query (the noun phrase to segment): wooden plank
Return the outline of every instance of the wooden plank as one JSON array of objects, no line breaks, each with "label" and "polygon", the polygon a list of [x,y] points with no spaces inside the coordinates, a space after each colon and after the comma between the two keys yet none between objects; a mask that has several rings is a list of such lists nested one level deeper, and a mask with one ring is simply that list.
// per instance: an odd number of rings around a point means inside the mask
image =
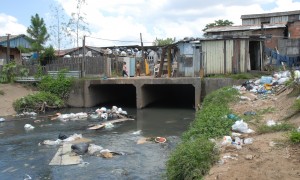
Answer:
[{"label": "wooden plank", "polygon": [[135,119],[127,118],[123,118],[121,119],[112,120],[110,121],[104,122],[100,124],[98,124],[88,128],[88,129],[93,130],[95,130],[105,127],[106,124],[111,123],[111,124],[118,123],[131,120],[131,121]]}]

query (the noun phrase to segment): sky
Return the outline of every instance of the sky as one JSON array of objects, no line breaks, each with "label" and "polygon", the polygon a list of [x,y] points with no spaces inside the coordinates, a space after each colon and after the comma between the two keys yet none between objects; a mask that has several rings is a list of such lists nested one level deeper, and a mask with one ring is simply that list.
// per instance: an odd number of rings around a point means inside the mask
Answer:
[{"label": "sky", "polygon": [[[82,7],[81,14],[85,19],[89,32],[80,31],[79,34],[81,39],[86,34],[86,45],[102,47],[111,46],[140,45],[140,34],[141,32],[144,45],[151,45],[156,38],[160,39],[173,38],[177,41],[187,37],[202,37],[202,29],[208,24],[220,19],[227,19],[235,23],[233,25],[241,25],[241,15],[300,10],[300,0],[246,0],[248,1],[240,0],[168,0],[84,0],[87,2]],[[58,42],[51,27],[56,26],[64,21],[66,24],[71,17],[71,14],[76,12],[77,0],[19,0],[15,1],[7,0],[1,0],[0,13],[0,37],[8,33],[13,35],[22,34],[26,34],[26,30],[30,25],[31,16],[37,14],[44,19],[46,25],[51,38],[47,43],[53,45],[56,49],[58,46]],[[70,41],[68,38],[64,38],[60,45],[61,49],[73,47],[76,47],[76,41]],[[61,9],[59,19],[55,14],[55,8]],[[60,23],[56,22],[60,19]],[[80,39],[80,47],[82,40]]]}]

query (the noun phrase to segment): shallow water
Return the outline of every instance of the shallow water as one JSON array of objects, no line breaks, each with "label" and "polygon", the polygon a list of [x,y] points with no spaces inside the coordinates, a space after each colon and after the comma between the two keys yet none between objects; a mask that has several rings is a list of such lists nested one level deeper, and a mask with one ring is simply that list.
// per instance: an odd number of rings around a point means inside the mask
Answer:
[{"label": "shallow water", "polygon": [[[175,147],[180,140],[180,135],[187,129],[189,124],[194,118],[194,109],[177,109],[153,108],[138,110],[131,108],[122,108],[132,115],[136,117],[136,121],[129,121],[118,124],[113,129],[87,130],[89,124],[97,123],[99,120],[70,121],[66,122],[56,121],[52,121],[45,117],[47,114],[38,116],[34,119],[29,117],[13,118],[7,117],[7,121],[0,123],[0,167],[1,179],[24,179],[27,173],[33,179],[162,179],[166,168],[165,163],[170,153]],[[58,149],[58,146],[38,146],[39,142],[47,139],[56,140],[60,132],[69,136],[75,133],[84,135],[83,137],[91,139],[93,143],[113,151],[124,152],[126,155],[116,156],[110,159],[85,155],[82,158],[85,163],[79,165],[65,166],[48,166],[49,163]],[[161,144],[153,143],[137,144],[137,140],[143,137],[155,137],[162,136],[167,138],[167,143]],[[73,108],[60,111],[63,113],[91,112],[96,109],[87,109]],[[28,123],[36,127],[30,131],[24,131],[24,125]],[[37,119],[43,121],[40,123],[33,123]],[[142,132],[139,134],[132,134],[138,131]]]}]

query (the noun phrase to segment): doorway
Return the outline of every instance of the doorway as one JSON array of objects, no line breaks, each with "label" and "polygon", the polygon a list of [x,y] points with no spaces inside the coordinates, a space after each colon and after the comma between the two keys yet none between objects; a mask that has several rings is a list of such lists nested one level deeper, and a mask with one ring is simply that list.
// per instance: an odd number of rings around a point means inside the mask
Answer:
[{"label": "doorway", "polygon": [[260,45],[260,41],[250,41],[249,44],[250,63],[250,70],[260,70],[261,64],[261,57],[260,48],[261,50]]}]

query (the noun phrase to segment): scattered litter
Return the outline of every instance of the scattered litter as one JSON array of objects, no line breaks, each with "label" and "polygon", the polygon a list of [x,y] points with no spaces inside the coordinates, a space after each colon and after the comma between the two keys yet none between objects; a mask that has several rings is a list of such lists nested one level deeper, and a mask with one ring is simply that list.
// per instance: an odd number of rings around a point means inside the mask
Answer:
[{"label": "scattered litter", "polygon": [[134,132],[131,134],[136,135],[140,135],[142,131],[140,130]]},{"label": "scattered litter", "polygon": [[235,137],[240,137],[242,135],[240,133],[232,132],[232,136]]},{"label": "scattered litter", "polygon": [[232,142],[232,138],[229,136],[224,136],[223,139],[222,144],[223,146],[228,145],[230,145]]},{"label": "scattered litter", "polygon": [[25,174],[24,180],[31,180],[32,179],[31,176],[30,176],[27,174]]},{"label": "scattered litter", "polygon": [[0,118],[0,122],[4,122],[6,120],[4,118]]},{"label": "scattered litter", "polygon": [[244,140],[244,144],[252,144],[253,142],[253,138],[245,138]]},{"label": "scattered litter", "polygon": [[34,120],[34,123],[41,123],[41,120]]},{"label": "scattered litter", "polygon": [[227,117],[229,119],[235,120],[239,120],[239,117],[234,114],[228,114]]},{"label": "scattered litter", "polygon": [[52,140],[45,140],[41,143],[44,145],[58,145],[62,143],[63,142],[59,139],[58,139],[54,141]]},{"label": "scattered litter", "polygon": [[110,150],[106,149],[104,149],[100,151],[100,155],[105,158],[112,158],[113,156],[113,155]]},{"label": "scattered litter", "polygon": [[89,144],[85,143],[80,143],[76,144],[73,144],[71,147],[72,151],[79,155],[83,155],[88,152],[88,150]]},{"label": "scattered litter", "polygon": [[69,137],[67,135],[60,133],[59,132],[58,139],[63,140],[67,139]]},{"label": "scattered litter", "polygon": [[240,99],[243,100],[251,101],[252,100],[248,97],[244,96],[240,96]]},{"label": "scattered litter", "polygon": [[270,143],[269,141],[269,146],[272,147],[273,147],[277,144],[273,141],[271,141]]},{"label": "scattered litter", "polygon": [[254,131],[252,129],[248,128],[248,124],[244,122],[242,121],[244,120],[238,120],[240,121],[236,121],[234,125],[232,125],[232,130],[237,131],[243,133],[253,133]]},{"label": "scattered litter", "polygon": [[96,155],[96,154],[101,152],[102,149],[103,151],[103,147],[93,144],[90,144],[88,148],[88,154],[91,155]]},{"label": "scattered litter", "polygon": [[237,156],[238,157],[237,153],[236,155],[225,155],[224,154],[223,159],[229,159],[238,160]]},{"label": "scattered litter", "polygon": [[272,127],[270,126],[275,126],[276,124],[277,123],[273,120],[268,120],[267,122],[267,126]]},{"label": "scattered litter", "polygon": [[248,160],[252,160],[253,159],[253,155],[248,154],[248,155],[245,156],[245,159]]},{"label": "scattered litter", "polygon": [[114,127],[115,126],[111,123],[105,123],[105,127],[106,129],[110,129]]},{"label": "scattered litter", "polygon": [[79,112],[81,113],[77,113],[63,114],[57,113],[58,117],[57,115],[57,119],[61,120],[62,121],[77,120],[87,120],[88,116],[88,114],[83,112]]},{"label": "scattered litter", "polygon": [[80,162],[82,163],[78,164],[78,166],[83,167],[84,167],[90,164],[91,163],[85,162]]},{"label": "scattered litter", "polygon": [[256,112],[251,111],[248,111],[244,112],[244,115],[247,116],[251,116],[256,115]]},{"label": "scattered litter", "polygon": [[297,132],[300,132],[300,125],[297,130]]},{"label": "scattered litter", "polygon": [[35,127],[30,124],[25,124],[24,127],[25,130],[33,130]]},{"label": "scattered litter", "polygon": [[156,137],[155,140],[155,142],[160,143],[165,143],[166,142],[166,138],[162,137]]},{"label": "scattered litter", "polygon": [[77,133],[74,134],[71,136],[63,140],[65,142],[76,141],[74,140],[81,139],[82,138],[82,134],[75,134]]}]

